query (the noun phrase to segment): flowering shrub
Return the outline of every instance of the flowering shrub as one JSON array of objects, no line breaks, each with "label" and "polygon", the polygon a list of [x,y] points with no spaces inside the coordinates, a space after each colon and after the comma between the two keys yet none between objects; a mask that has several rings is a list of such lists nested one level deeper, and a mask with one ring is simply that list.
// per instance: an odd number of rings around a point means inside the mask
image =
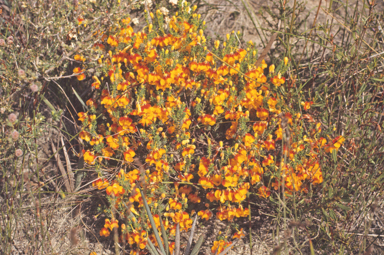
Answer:
[{"label": "flowering shrub", "polygon": [[[275,192],[282,192],[288,195],[305,193],[324,180],[317,154],[322,150],[330,152],[337,151],[345,139],[340,136],[329,142],[321,136],[321,124],[315,122],[310,113],[312,102],[303,102],[290,96],[290,89],[297,89],[295,82],[291,79],[287,82],[285,75],[289,62],[287,57],[277,66],[269,66],[263,61],[260,66],[254,66],[257,59],[255,46],[251,41],[241,50],[236,33],[228,34],[225,42],[216,41],[212,50],[208,49],[204,23],[187,2],[175,16],[168,17],[162,12],[150,13],[152,23],[136,34],[130,24],[130,18],[123,18],[116,29],[101,34],[101,41],[93,46],[100,52],[99,65],[105,74],[92,77],[97,96],[87,101],[88,111],[79,113],[79,119],[84,125],[79,137],[89,144],[83,155],[86,163],[94,165],[100,176],[92,185],[100,189],[104,189],[111,205],[110,214],[99,234],[108,237],[113,227],[121,227],[124,239],[137,250],[144,249],[149,239],[154,240],[154,236],[149,233],[149,221],[145,215],[140,188],[144,193],[160,231],[160,221],[171,235],[175,234],[177,223],[185,232],[192,227],[192,215],[196,212],[204,221],[214,216],[223,221],[248,216],[250,212],[244,204],[247,197],[256,195],[260,199],[268,198]],[[115,179],[107,180],[100,169],[112,166],[121,169]],[[214,243],[213,252],[224,250],[230,244],[221,240]],[[80,80],[86,79],[81,65],[73,70]],[[116,209],[119,213],[120,223],[117,219]],[[164,221],[158,215],[165,215]],[[243,236],[238,232],[235,237]]]}]

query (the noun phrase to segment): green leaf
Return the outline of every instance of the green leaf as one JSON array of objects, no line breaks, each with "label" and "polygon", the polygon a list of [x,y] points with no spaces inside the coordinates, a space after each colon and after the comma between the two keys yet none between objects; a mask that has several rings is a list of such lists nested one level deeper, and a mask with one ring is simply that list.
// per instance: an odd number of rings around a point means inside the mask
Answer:
[{"label": "green leaf", "polygon": [[309,240],[310,248],[311,255],[315,255],[315,254],[312,242],[313,241]]},{"label": "green leaf", "polygon": [[141,188],[139,187],[140,192],[143,200],[144,206],[151,224],[152,228],[159,246],[162,253],[163,254],[165,255],[166,253],[161,241],[158,231],[149,207],[147,202],[145,198],[145,196]]},{"label": "green leaf", "polygon": [[371,80],[372,80],[380,82],[384,82],[384,78],[381,79],[377,78],[371,78]]},{"label": "green leaf", "polygon": [[169,252],[169,248],[168,237],[165,231],[165,229],[162,222],[161,217],[160,218],[160,222],[161,230],[162,234],[165,247],[166,253],[167,255],[171,254]]},{"label": "green leaf", "polygon": [[330,217],[335,220],[337,220],[337,217],[335,213],[331,208],[329,211],[329,213]]},{"label": "green leaf", "polygon": [[343,210],[347,211],[351,210],[350,207],[344,205],[339,203],[336,203],[337,206]]},{"label": "green leaf", "polygon": [[196,214],[191,230],[189,238],[186,249],[184,255],[188,255],[193,241],[194,232],[195,230],[198,217],[198,215]]},{"label": "green leaf", "polygon": [[323,207],[322,209],[321,207],[324,217],[325,215],[326,220],[328,220],[329,216]]},{"label": "green leaf", "polygon": [[155,247],[149,238],[148,237],[147,247],[151,254],[154,255],[159,255],[159,253],[157,252]]},{"label": "green leaf", "polygon": [[88,111],[88,108],[81,98],[77,93],[73,87],[72,89],[75,95],[80,102],[87,111]]},{"label": "green leaf", "polygon": [[328,191],[328,198],[332,198],[333,196],[333,189],[331,186]]},{"label": "green leaf", "polygon": [[375,183],[379,184],[382,180],[384,177],[384,173],[380,175],[375,181]]},{"label": "green leaf", "polygon": [[190,255],[197,255],[200,250],[201,247],[205,239],[205,235],[201,235],[198,240],[195,246]]},{"label": "green leaf", "polygon": [[337,150],[333,149],[335,150],[332,150],[332,157],[335,163],[337,162]]}]

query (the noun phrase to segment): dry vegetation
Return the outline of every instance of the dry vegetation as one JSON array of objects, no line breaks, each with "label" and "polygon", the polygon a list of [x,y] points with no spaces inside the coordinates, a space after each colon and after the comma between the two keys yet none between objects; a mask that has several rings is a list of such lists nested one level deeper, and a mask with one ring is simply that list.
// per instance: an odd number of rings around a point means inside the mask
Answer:
[{"label": "dry vegetation", "polygon": [[[199,220],[195,242],[202,233],[207,237],[199,254],[210,254],[215,240],[231,240],[236,230],[243,229],[245,236],[238,240],[229,254],[383,254],[384,250],[384,177],[383,146],[384,22],[382,1],[321,1],[283,0],[197,1],[191,2],[206,23],[205,35],[208,49],[215,49],[215,40],[229,41],[225,35],[230,34],[238,48],[248,49],[250,39],[258,51],[255,61],[277,32],[265,59],[268,65],[274,64],[286,79],[286,83],[272,92],[284,96],[282,111],[301,113],[300,139],[308,138],[314,123],[320,123],[321,135],[329,141],[338,137],[346,138],[343,142],[334,141],[335,150],[316,151],[323,178],[322,182],[313,184],[313,178],[303,182],[309,192],[299,190],[286,195],[283,188],[272,189],[269,197],[259,192],[260,182],[252,187],[243,203],[250,211],[250,216],[220,221],[215,214],[209,221]],[[167,0],[150,1],[106,0],[0,0],[0,146],[0,254],[129,254],[130,248],[127,242],[118,244],[118,232],[116,227],[109,237],[99,236],[107,218],[125,220],[122,210],[114,210],[115,197],[91,184],[101,176],[112,185],[123,165],[117,160],[95,166],[82,154],[91,148],[80,131],[94,132],[79,120],[78,114],[90,109],[89,98],[100,104],[100,91],[95,88],[93,76],[102,77],[110,70],[98,61],[103,53],[108,59],[108,52],[94,50],[94,45],[101,42],[98,32],[113,33],[122,18],[130,17],[134,32],[148,30],[149,15],[143,12],[147,9],[155,13],[161,6],[168,9],[167,18],[182,10]],[[218,144],[226,136],[206,130],[198,132],[213,134],[212,144]],[[208,152],[208,141],[203,141],[196,149],[196,154]],[[132,90],[132,97],[139,101],[139,92],[151,97],[150,91]],[[136,158],[145,163],[144,149],[137,149]],[[308,112],[300,107],[301,101],[313,102]],[[171,195],[173,186],[165,184],[162,189]],[[235,139],[223,142],[229,148],[235,147]],[[152,212],[164,210],[166,202],[158,208],[151,207]],[[283,146],[276,142],[276,153],[283,152]],[[195,210],[205,209],[204,205],[191,205]],[[104,117],[98,120],[108,121],[110,116],[100,111]],[[129,164],[128,169],[139,168],[141,163],[136,162],[134,167]],[[141,207],[140,217],[147,217],[146,211]],[[182,241],[187,241],[187,232],[182,231]],[[266,68],[264,73],[272,79],[272,72]],[[289,65],[284,68],[284,57],[289,58]],[[219,49],[217,56],[225,57]],[[138,138],[139,131],[131,136]]]}]

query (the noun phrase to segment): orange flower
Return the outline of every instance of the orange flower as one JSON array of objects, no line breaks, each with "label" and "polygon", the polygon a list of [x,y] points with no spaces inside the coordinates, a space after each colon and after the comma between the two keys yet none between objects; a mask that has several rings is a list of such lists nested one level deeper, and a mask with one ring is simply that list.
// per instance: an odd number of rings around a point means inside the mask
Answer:
[{"label": "orange flower", "polygon": [[262,165],[264,166],[268,166],[274,163],[273,157],[272,155],[268,155],[268,157],[267,157],[262,161]]},{"label": "orange flower", "polygon": [[101,84],[100,79],[99,81],[98,77],[94,76],[91,78],[93,78],[95,82],[92,83],[92,87],[96,88],[94,89],[99,89]]},{"label": "orange flower", "polygon": [[169,202],[170,208],[176,210],[181,210],[182,206],[182,204],[178,202],[177,201],[172,199],[171,197],[169,200]]},{"label": "orange flower", "polygon": [[84,73],[81,72],[84,72],[84,70],[83,70],[79,67],[77,67],[73,69],[73,73],[75,74],[79,73],[83,73],[82,74],[76,75],[77,79],[80,81],[85,79],[86,77]]},{"label": "orange flower", "polygon": [[276,142],[278,140],[282,140],[283,131],[281,127],[279,125],[279,128],[275,131],[276,137]]},{"label": "orange flower", "polygon": [[109,36],[107,42],[108,44],[114,47],[115,47],[117,46],[119,42],[115,37],[111,36]]},{"label": "orange flower", "polygon": [[114,138],[113,136],[107,136],[106,139],[107,143],[109,146],[110,147],[114,150],[118,149],[119,147],[118,140],[119,142],[118,138]]},{"label": "orange flower", "polygon": [[280,77],[280,75],[276,75],[278,76],[273,76],[275,77],[271,78],[272,85],[273,84],[277,87],[278,87],[285,83],[285,77]]},{"label": "orange flower", "polygon": [[185,156],[194,154],[195,150],[194,152],[195,146],[193,145],[189,145],[188,147],[183,149],[182,154],[183,157],[185,157]]},{"label": "orange flower", "polygon": [[226,187],[236,187],[238,182],[239,177],[235,175],[233,176],[227,176],[226,175],[225,180],[222,181],[222,185]]},{"label": "orange flower", "polygon": [[267,110],[263,108],[258,108],[257,111],[257,117],[262,120],[266,120],[269,116],[269,114],[268,110]]},{"label": "orange flower", "polygon": [[233,243],[231,242],[227,242],[223,240],[218,240],[220,241],[214,241],[214,243],[211,249],[211,252],[214,254],[219,254],[226,248]]},{"label": "orange flower", "polygon": [[110,235],[110,231],[106,228],[105,227],[101,229],[100,232],[100,236],[103,236],[108,237]]},{"label": "orange flower", "polygon": [[92,181],[92,186],[95,187],[96,187],[100,190],[105,188],[109,186],[109,184],[108,180],[100,178],[98,178],[98,179],[93,182]]},{"label": "orange flower", "polygon": [[135,182],[135,181],[139,179],[139,171],[136,169],[135,169],[131,171],[126,174],[125,173],[125,178],[127,178],[130,182],[131,184]]},{"label": "orange flower", "polygon": [[170,254],[174,254],[173,253],[175,246],[175,242],[171,242],[170,244],[169,242],[169,250]]},{"label": "orange flower", "polygon": [[302,105],[304,110],[309,110],[311,106],[313,103],[313,101],[309,101],[309,103],[307,100],[306,102],[302,102],[301,105]]},{"label": "orange flower", "polygon": [[189,194],[188,197],[189,201],[191,201],[193,203],[200,203],[201,201],[200,197],[196,194],[198,193],[194,194]]},{"label": "orange flower", "polygon": [[269,197],[271,192],[270,192],[269,188],[265,187],[267,186],[263,186],[259,188],[258,192],[259,196],[264,197],[262,198],[266,198]]},{"label": "orange flower", "polygon": [[268,122],[264,121],[257,121],[259,122],[255,122],[254,126],[253,124],[253,129],[255,133],[255,134],[262,135],[266,129],[268,125]]},{"label": "orange flower", "polygon": [[326,147],[325,151],[328,152],[332,153],[334,149],[335,150],[338,151],[338,150],[342,145],[344,143],[345,139],[343,136],[340,136],[336,137],[336,138],[332,140],[331,144]]},{"label": "orange flower", "polygon": [[205,177],[201,177],[199,180],[199,184],[205,189],[212,188],[214,188],[214,184],[213,184],[212,180],[209,179]]},{"label": "orange flower", "polygon": [[110,159],[110,157],[114,155],[114,151],[109,147],[105,147],[107,148],[103,148],[102,151],[103,156],[108,160]]},{"label": "orange flower", "polygon": [[264,147],[268,150],[275,150],[275,141],[272,139],[272,135],[269,135],[268,139],[265,141],[264,142]]},{"label": "orange flower", "polygon": [[210,164],[210,160],[205,157],[202,157],[200,161],[198,175],[201,177],[205,177],[208,172],[208,168]]},{"label": "orange flower", "polygon": [[213,191],[211,191],[206,194],[206,198],[211,202],[216,201],[218,200],[215,195],[215,192]]},{"label": "orange flower", "polygon": [[92,138],[90,133],[83,130],[83,132],[82,130],[79,134],[79,136],[81,139],[87,141],[88,143],[91,139]]},{"label": "orange flower", "polygon": [[182,182],[190,182],[191,179],[193,179],[193,175],[191,174],[185,174],[177,176],[180,178]]},{"label": "orange flower", "polygon": [[81,55],[76,54],[74,57],[75,60],[84,62],[87,60]]},{"label": "orange flower", "polygon": [[210,210],[203,210],[198,212],[198,216],[202,217],[201,218],[206,220],[207,221],[211,218],[213,214],[212,213]]},{"label": "orange flower", "polygon": [[82,122],[86,120],[85,119],[89,118],[88,117],[87,113],[81,112],[79,112],[78,115],[79,119],[78,120]]},{"label": "orange flower", "polygon": [[126,133],[135,133],[137,130],[134,124],[133,123],[132,119],[128,117],[120,117],[119,120],[119,125],[121,126],[122,130],[120,133],[123,135]]},{"label": "orange flower", "polygon": [[118,221],[119,220],[115,219],[113,220],[112,220],[109,226],[109,227],[112,232],[112,229],[116,227],[117,229],[118,227]]},{"label": "orange flower", "polygon": [[94,152],[88,151],[86,151],[83,156],[84,157],[84,161],[89,164],[92,165],[94,165],[95,164],[94,159],[95,161],[96,157],[93,153]]},{"label": "orange flower", "polygon": [[254,142],[255,140],[254,136],[248,133],[244,136],[243,141],[244,145],[248,148],[250,148]]},{"label": "orange flower", "polygon": [[123,153],[125,161],[130,162],[130,163],[133,162],[133,158],[136,154],[135,153],[132,149],[129,149]]},{"label": "orange flower", "polygon": [[125,193],[125,191],[122,186],[121,186],[117,183],[113,183],[113,185],[112,186],[108,186],[106,190],[106,192],[109,196],[112,192],[113,193],[115,197],[116,196],[121,195]]},{"label": "orange flower", "polygon": [[211,179],[215,186],[220,186],[222,182],[222,178],[221,175],[219,175],[215,174]]},{"label": "orange flower", "polygon": [[216,120],[214,116],[207,114],[205,114],[201,116],[198,119],[198,121],[202,123],[204,125],[208,125],[212,126],[216,124]]},{"label": "orange flower", "polygon": [[240,239],[244,236],[246,235],[243,233],[243,228],[242,228],[236,232],[233,236],[233,239]]}]

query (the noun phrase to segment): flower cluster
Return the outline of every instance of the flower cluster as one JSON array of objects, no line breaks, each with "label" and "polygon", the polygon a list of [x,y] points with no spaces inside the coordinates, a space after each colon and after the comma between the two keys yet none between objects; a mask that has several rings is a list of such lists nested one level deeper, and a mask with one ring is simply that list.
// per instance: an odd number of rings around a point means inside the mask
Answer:
[{"label": "flower cluster", "polygon": [[[115,180],[108,181],[101,177],[92,184],[99,189],[105,189],[112,206],[129,219],[126,225],[126,240],[142,250],[146,246],[149,228],[144,216],[140,187],[153,211],[165,216],[164,225],[169,233],[174,234],[177,224],[186,232],[192,224],[190,207],[198,208],[198,215],[207,221],[215,214],[218,219],[231,221],[235,218],[249,216],[249,209],[243,205],[248,195],[256,194],[261,199],[271,195],[272,190],[279,192],[283,190],[288,194],[295,192],[308,192],[310,186],[321,183],[323,178],[317,155],[322,150],[332,151],[338,149],[344,141],[341,137],[327,144],[327,140],[321,136],[321,124],[309,122],[310,130],[306,135],[303,126],[308,123],[301,111],[309,112],[313,102],[287,103],[283,86],[287,83],[284,74],[288,67],[289,61],[286,57],[278,67],[268,65],[263,61],[260,66],[254,66],[257,59],[254,43],[249,42],[245,49],[238,48],[237,36],[233,31],[221,45],[218,40],[212,50],[208,50],[207,41],[204,35],[204,23],[187,2],[179,13],[169,18],[163,12],[149,13],[153,21],[144,30],[135,33],[128,18],[122,20],[116,30],[101,35],[101,43],[95,44],[94,49],[100,52],[99,66],[106,72],[100,77],[93,76],[93,86],[99,96],[86,102],[90,111],[79,113],[79,119],[84,125],[79,137],[90,145],[83,154],[85,163],[101,165],[119,164],[122,169]],[[212,252],[220,251],[229,244],[217,241],[212,248]],[[73,70],[79,80],[84,79],[81,66]],[[112,225],[103,228],[100,234],[107,236]],[[198,207],[202,202],[206,208]],[[77,60],[84,61],[78,55]],[[96,118],[101,113],[102,117]]]}]

